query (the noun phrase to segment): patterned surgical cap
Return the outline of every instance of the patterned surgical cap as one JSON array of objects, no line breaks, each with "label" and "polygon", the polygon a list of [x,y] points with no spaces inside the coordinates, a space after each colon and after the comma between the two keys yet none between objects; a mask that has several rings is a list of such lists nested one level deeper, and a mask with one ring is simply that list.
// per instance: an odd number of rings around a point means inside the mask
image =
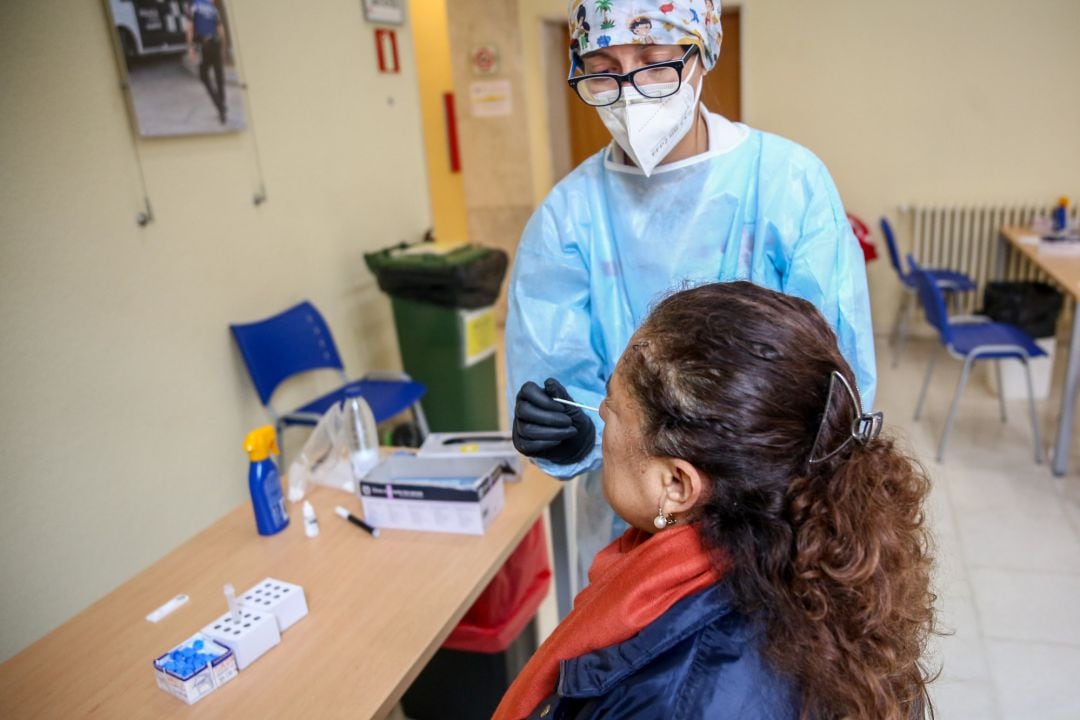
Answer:
[{"label": "patterned surgical cap", "polygon": [[632,44],[664,44],[697,45],[706,71],[715,65],[720,49],[722,34],[720,23],[720,0],[571,0],[568,9],[571,55],[581,55],[610,46]]}]

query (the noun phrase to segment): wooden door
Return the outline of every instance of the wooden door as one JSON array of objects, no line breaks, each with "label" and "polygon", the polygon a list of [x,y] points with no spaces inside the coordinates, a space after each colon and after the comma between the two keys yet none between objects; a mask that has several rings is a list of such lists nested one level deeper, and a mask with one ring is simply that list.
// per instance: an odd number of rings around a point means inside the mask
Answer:
[{"label": "wooden door", "polygon": [[741,81],[740,14],[738,8],[722,11],[721,26],[723,30],[723,37],[720,55],[717,64],[705,77],[701,97],[702,101],[709,110],[722,115],[732,121],[741,121]]},{"label": "wooden door", "polygon": [[[702,101],[710,111],[719,113],[733,121],[741,120],[740,17],[738,8],[724,10],[722,15],[723,41],[718,63],[705,77],[701,97]],[[566,99],[572,167],[576,166],[610,142],[611,136],[599,118],[596,110],[580,101],[568,87]]]}]

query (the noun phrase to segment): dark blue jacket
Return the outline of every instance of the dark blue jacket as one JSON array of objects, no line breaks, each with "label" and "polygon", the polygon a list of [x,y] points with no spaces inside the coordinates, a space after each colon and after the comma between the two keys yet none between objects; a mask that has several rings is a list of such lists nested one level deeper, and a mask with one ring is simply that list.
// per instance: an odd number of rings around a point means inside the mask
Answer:
[{"label": "dark blue jacket", "polygon": [[709,718],[748,720],[795,720],[799,714],[798,694],[792,683],[773,671],[759,654],[764,630],[732,609],[729,586],[723,583],[683,599],[634,637],[621,643],[562,662],[557,692],[540,704],[529,718],[556,720],[595,718],[623,718],[668,720]]}]

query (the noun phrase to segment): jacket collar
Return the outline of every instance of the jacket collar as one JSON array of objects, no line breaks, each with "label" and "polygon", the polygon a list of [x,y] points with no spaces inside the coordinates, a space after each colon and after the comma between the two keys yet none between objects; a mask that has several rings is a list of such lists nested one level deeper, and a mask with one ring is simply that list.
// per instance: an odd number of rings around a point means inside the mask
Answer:
[{"label": "jacket collar", "polygon": [[750,631],[747,622],[731,608],[731,591],[726,583],[720,583],[681,600],[670,608],[666,613],[633,637],[623,642],[561,662],[558,694],[564,697],[581,698],[606,694],[616,684],[648,664],[657,656],[708,625],[723,619],[723,644],[714,650],[736,657],[740,656]]}]

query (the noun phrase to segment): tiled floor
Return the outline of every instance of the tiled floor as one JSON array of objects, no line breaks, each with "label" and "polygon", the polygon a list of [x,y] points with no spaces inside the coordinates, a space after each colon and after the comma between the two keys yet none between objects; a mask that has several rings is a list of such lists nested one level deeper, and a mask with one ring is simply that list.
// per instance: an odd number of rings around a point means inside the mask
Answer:
[{"label": "tiled floor", "polygon": [[[912,343],[896,370],[883,363],[879,369],[878,405],[891,428],[906,438],[933,478],[929,515],[937,540],[937,588],[942,628],[950,634],[934,639],[931,663],[941,668],[941,677],[931,688],[938,716],[947,720],[1045,720],[1080,717],[1080,451],[1075,440],[1067,478],[1054,478],[1046,465],[1035,465],[1026,400],[1009,402],[1007,423],[1000,422],[996,401],[981,373],[974,376],[963,398],[943,465],[933,460],[960,369],[958,361],[939,361],[922,421],[915,423],[911,417],[932,342]],[[1045,442],[1050,443],[1059,404],[1051,400],[1038,403]],[[1060,371],[1050,398],[1059,397]]]}]

